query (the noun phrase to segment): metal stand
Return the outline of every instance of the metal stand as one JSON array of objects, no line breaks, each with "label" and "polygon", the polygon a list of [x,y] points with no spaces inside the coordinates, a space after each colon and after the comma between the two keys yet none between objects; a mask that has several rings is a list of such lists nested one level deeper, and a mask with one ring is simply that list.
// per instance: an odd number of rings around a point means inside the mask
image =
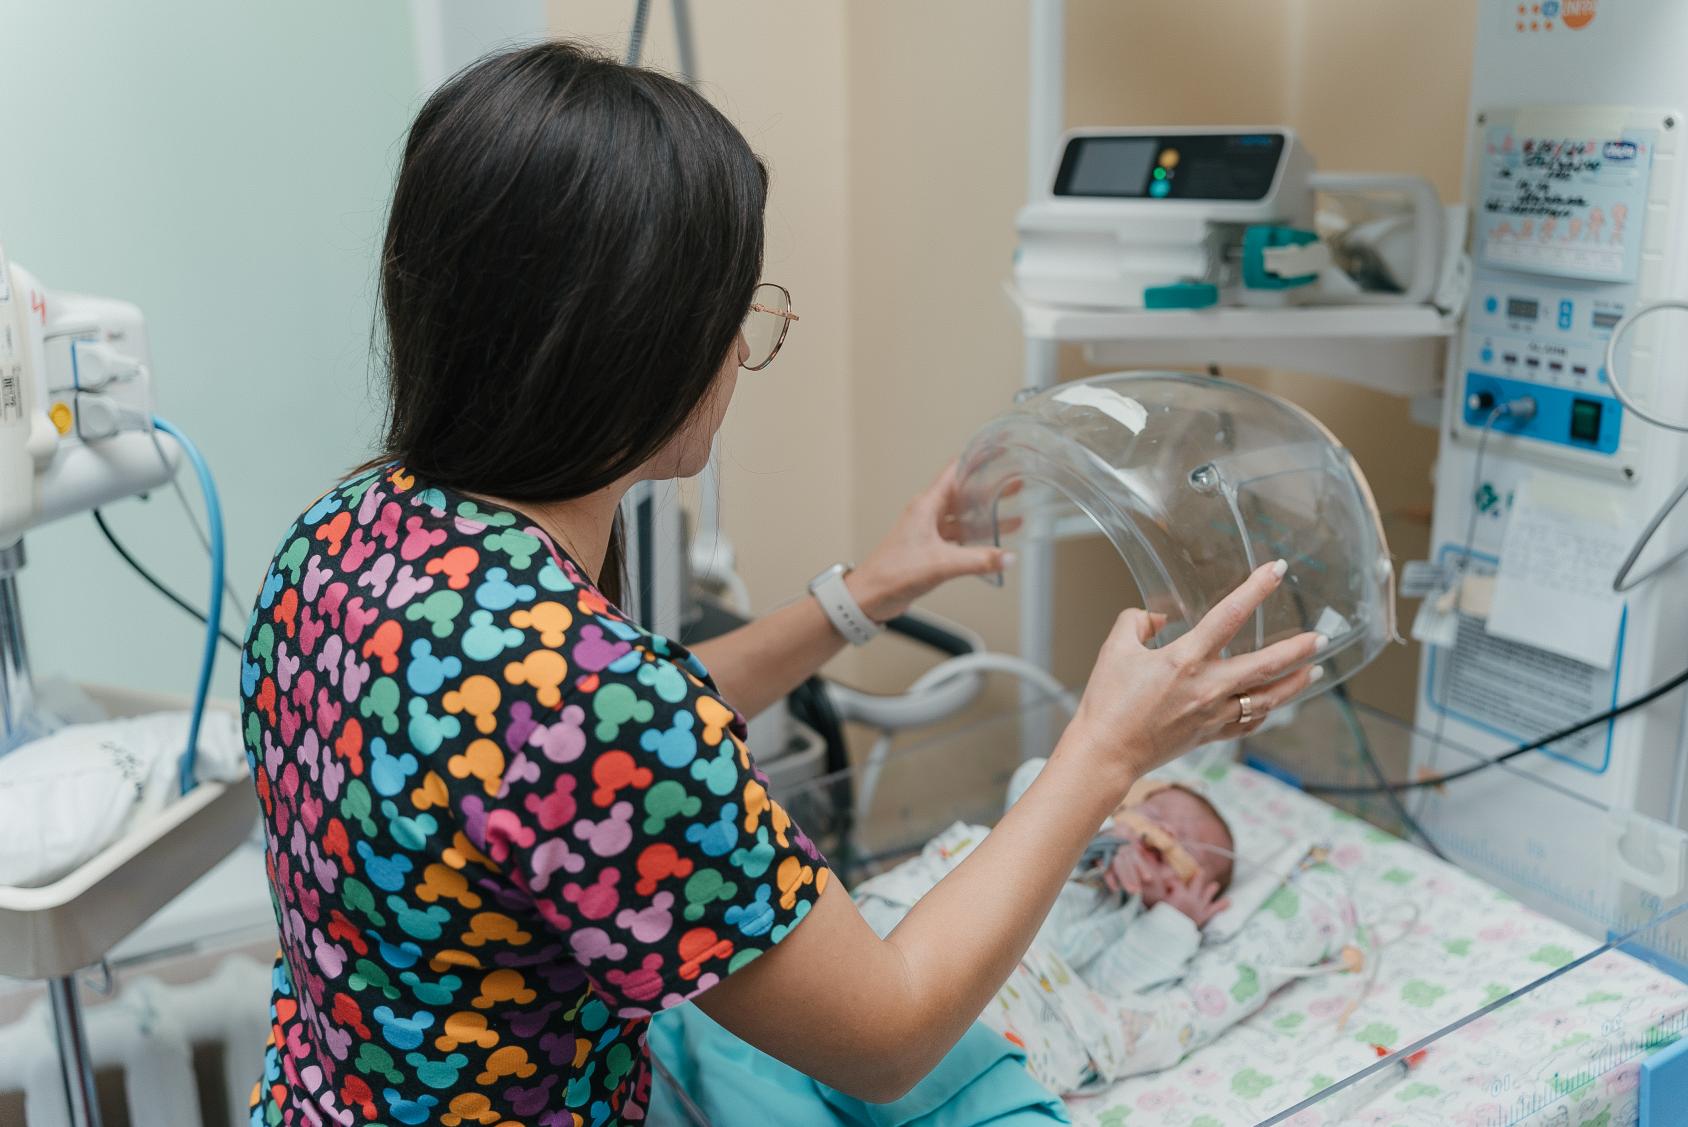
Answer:
[{"label": "metal stand", "polygon": [[86,1039],[85,1025],[74,975],[52,979],[47,983],[53,1017],[70,1122],[76,1127],[100,1127],[101,1121],[95,1091],[94,1070]]},{"label": "metal stand", "polygon": [[22,540],[0,548],[0,737],[8,741],[19,731],[33,704],[33,688],[24,638],[21,604],[18,596],[16,578],[25,561]]},{"label": "metal stand", "polygon": [[[1065,122],[1065,0],[1032,0],[1028,36],[1029,61],[1027,199],[1032,202],[1047,195],[1050,169]],[[1044,670],[1053,669],[1053,623],[1056,555],[1053,526],[1047,521],[1034,518],[1023,532],[1018,574],[1019,594],[1019,654],[1026,661]],[[1053,735],[1049,710],[1041,706],[1046,697],[1034,686],[1022,682],[1019,692],[1021,759],[1049,754]],[[1040,392],[1058,382],[1058,344],[1052,340],[1025,339],[1023,389]]]},{"label": "metal stand", "polygon": [[[8,742],[21,731],[33,705],[34,695],[16,579],[25,561],[22,540],[0,549],[0,737]],[[51,979],[47,984],[69,1116],[74,1127],[100,1127],[101,1120],[95,1094],[94,1069],[86,1038],[85,1024],[74,974]]]}]

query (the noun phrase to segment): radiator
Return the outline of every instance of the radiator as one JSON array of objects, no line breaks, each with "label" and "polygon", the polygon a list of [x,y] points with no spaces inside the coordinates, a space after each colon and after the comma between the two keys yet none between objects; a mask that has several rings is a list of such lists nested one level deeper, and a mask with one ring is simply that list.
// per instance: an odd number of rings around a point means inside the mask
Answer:
[{"label": "radiator", "polygon": [[[191,982],[171,982],[148,974],[126,979],[114,998],[85,1006],[90,1052],[100,1079],[100,1103],[104,1127],[194,1127],[198,1125],[245,1126],[248,1100],[261,1071],[271,976],[270,966],[240,953],[204,965],[209,973]],[[48,1005],[43,996],[10,1024],[0,1028],[0,1127],[68,1127],[69,1121]]]}]

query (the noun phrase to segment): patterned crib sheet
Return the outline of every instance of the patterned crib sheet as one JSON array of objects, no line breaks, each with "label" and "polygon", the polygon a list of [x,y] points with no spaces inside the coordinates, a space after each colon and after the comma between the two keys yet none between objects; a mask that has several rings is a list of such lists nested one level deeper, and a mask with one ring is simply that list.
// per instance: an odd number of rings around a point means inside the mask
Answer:
[{"label": "patterned crib sheet", "polygon": [[[1243,852],[1289,836],[1316,836],[1332,844],[1330,861],[1347,879],[1364,918],[1392,920],[1381,930],[1403,936],[1385,946],[1377,976],[1362,998],[1363,976],[1337,975],[1305,979],[1285,987],[1256,1014],[1175,1068],[1118,1082],[1099,1094],[1067,1098],[1075,1123],[1092,1127],[1217,1127],[1259,1123],[1376,1060],[1375,1044],[1396,1048],[1422,1037],[1587,952],[1594,941],[1519,904],[1496,889],[1372,826],[1244,766],[1204,768],[1199,780],[1229,818]],[[1519,1122],[1616,1127],[1637,1122],[1639,1053],[1614,1068],[1602,1054],[1613,1041],[1637,1042],[1648,1051],[1670,1044],[1688,1024],[1688,986],[1627,955],[1610,952],[1437,1042],[1413,1074],[1354,1111],[1333,1103],[1297,1114],[1294,1127],[1327,1125],[1502,1127]],[[1544,1104],[1534,1095],[1545,1090],[1554,1097]]]}]

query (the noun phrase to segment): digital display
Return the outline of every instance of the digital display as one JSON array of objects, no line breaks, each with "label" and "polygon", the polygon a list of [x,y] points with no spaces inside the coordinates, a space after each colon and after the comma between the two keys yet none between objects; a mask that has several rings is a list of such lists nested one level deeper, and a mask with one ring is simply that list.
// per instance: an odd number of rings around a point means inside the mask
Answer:
[{"label": "digital display", "polygon": [[1053,189],[1056,196],[1119,198],[1181,199],[1225,201],[1253,201],[1267,198],[1273,186],[1286,143],[1281,133],[1126,136],[1087,135],[1068,140]]},{"label": "digital display", "polygon": [[1616,326],[1621,319],[1622,314],[1614,311],[1597,310],[1593,315],[1592,320],[1593,327],[1598,330],[1609,331]]},{"label": "digital display", "polygon": [[1099,137],[1077,140],[1068,149],[1073,152],[1066,194],[1086,196],[1139,196],[1144,194],[1159,145],[1156,138],[1122,138]]},{"label": "digital display", "polygon": [[1539,314],[1539,302],[1532,299],[1509,297],[1506,304],[1507,318],[1513,320],[1536,320]]},{"label": "digital display", "polygon": [[1599,440],[1602,412],[1602,404],[1596,401],[1583,399],[1576,399],[1571,403],[1570,436],[1572,440],[1592,445],[1597,444]]}]

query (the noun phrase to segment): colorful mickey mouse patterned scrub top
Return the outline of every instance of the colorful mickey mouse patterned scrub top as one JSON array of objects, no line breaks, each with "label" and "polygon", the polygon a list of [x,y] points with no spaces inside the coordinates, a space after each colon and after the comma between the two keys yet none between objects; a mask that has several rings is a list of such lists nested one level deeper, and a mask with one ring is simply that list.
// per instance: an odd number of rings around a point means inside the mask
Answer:
[{"label": "colorful mickey mouse patterned scrub top", "polygon": [[649,1015],[703,991],[785,937],[829,880],[818,852],[768,794],[743,745],[743,722],[715,694],[705,669],[679,645],[631,625],[527,519],[385,467],[359,474],[318,500],[283,537],[262,589],[241,662],[244,733],[266,826],[268,868],[283,946],[273,976],[272,1034],[253,1104],[253,1125],[366,1123],[574,1127],[642,1120],[651,1082],[644,1040]]}]

